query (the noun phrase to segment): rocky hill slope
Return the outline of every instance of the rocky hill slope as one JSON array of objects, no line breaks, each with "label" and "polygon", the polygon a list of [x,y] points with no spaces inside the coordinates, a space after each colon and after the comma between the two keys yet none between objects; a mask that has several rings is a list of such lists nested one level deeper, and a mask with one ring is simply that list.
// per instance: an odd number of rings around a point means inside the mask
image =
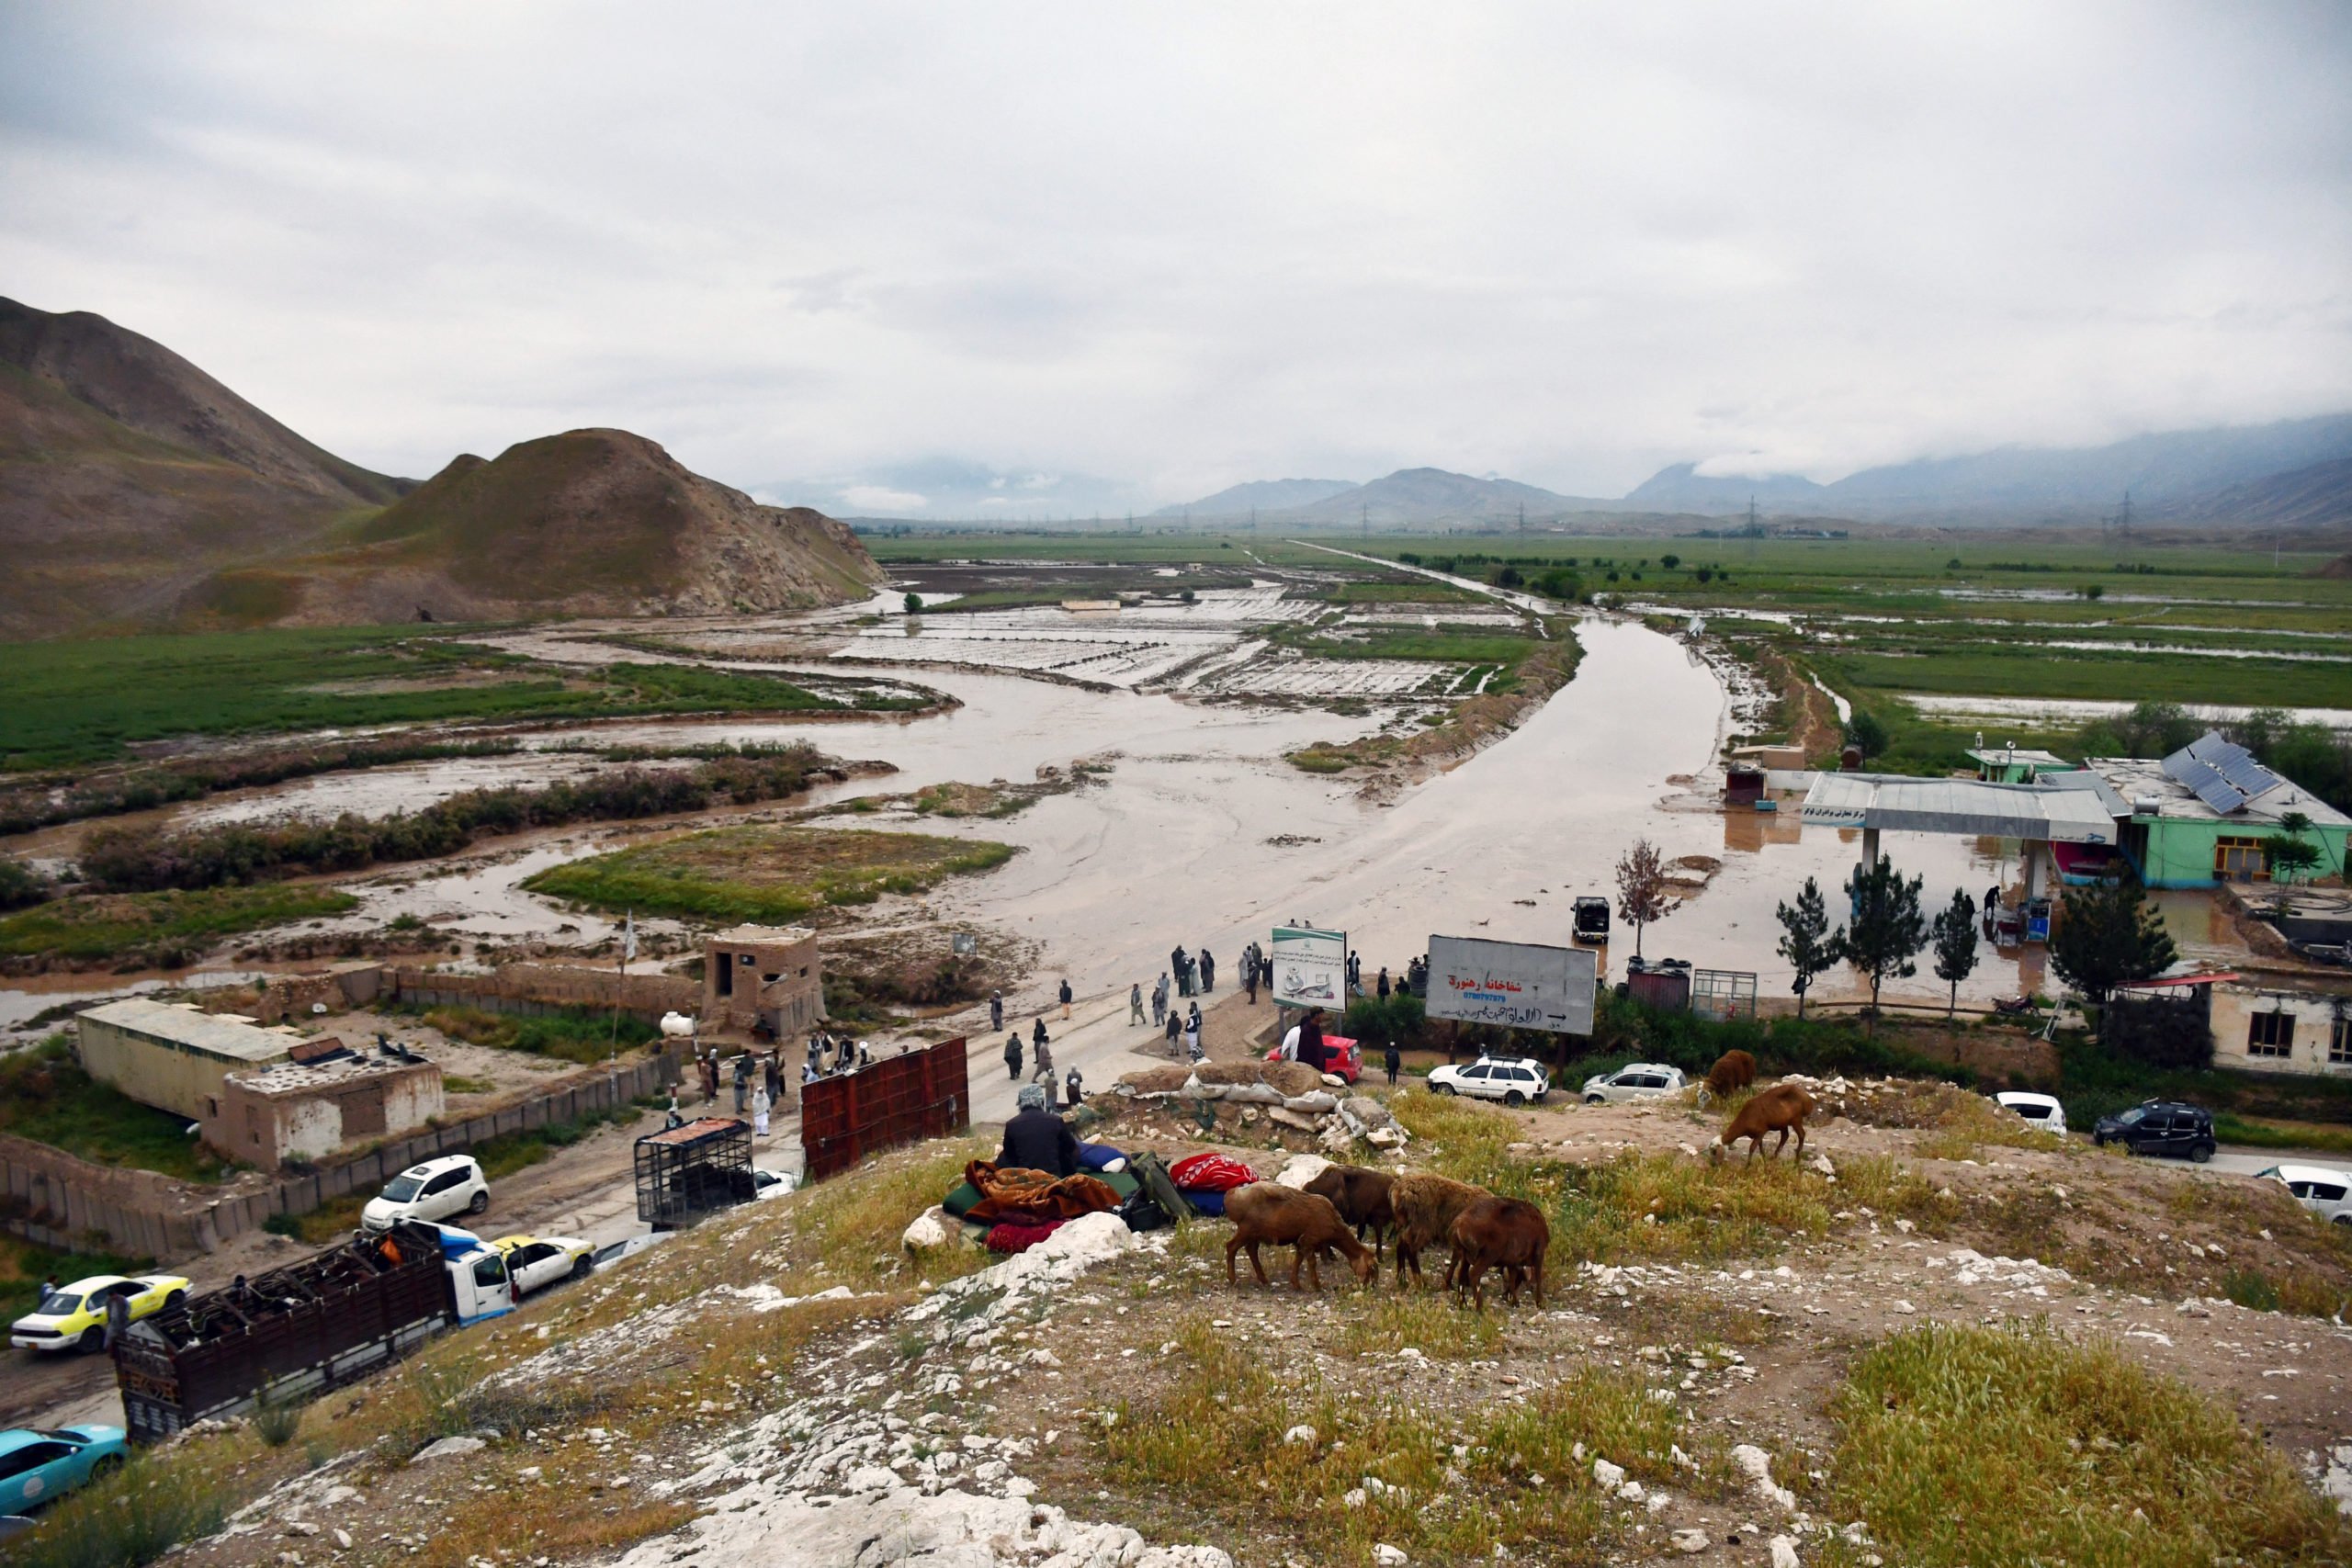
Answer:
[{"label": "rocky hill slope", "polygon": [[395,501],[410,483],[359,468],[310,443],[171,350],[90,312],[51,313],[0,298],[0,550],[10,569],[0,576],[0,637],[69,631],[120,617],[166,614],[184,592],[222,565],[314,540],[339,519]]},{"label": "rocky hill slope", "polygon": [[590,428],[518,444],[492,460],[464,454],[402,500],[344,534],[339,548],[238,576],[276,581],[286,600],[278,615],[298,622],[481,619],[520,615],[726,613],[831,604],[861,596],[882,579],[870,556],[844,525],[808,508],[774,508],[688,470],[657,444],[627,431]]}]

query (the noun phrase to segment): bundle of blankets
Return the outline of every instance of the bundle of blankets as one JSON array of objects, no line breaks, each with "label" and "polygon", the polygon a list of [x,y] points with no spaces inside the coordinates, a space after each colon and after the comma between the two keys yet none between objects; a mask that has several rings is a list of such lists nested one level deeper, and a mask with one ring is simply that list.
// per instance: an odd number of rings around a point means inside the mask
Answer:
[{"label": "bundle of blankets", "polygon": [[1248,1167],[1221,1154],[1203,1153],[1186,1157],[1162,1171],[1150,1156],[1136,1156],[1148,1169],[1146,1181],[1130,1172],[1128,1156],[1106,1145],[1080,1145],[1082,1172],[1066,1177],[977,1159],[967,1164],[963,1181],[942,1200],[946,1213],[985,1233],[981,1240],[992,1252],[1017,1254],[1051,1235],[1063,1224],[1090,1213],[1121,1210],[1140,1189],[1158,1200],[1161,1207],[1179,1200],[1196,1214],[1223,1215],[1227,1193],[1257,1179]]},{"label": "bundle of blankets", "polygon": [[1227,1194],[1234,1189],[1255,1182],[1256,1178],[1250,1168],[1219,1153],[1203,1153],[1182,1159],[1169,1168],[1169,1175],[1175,1187],[1195,1212],[1206,1215],[1223,1215]]}]

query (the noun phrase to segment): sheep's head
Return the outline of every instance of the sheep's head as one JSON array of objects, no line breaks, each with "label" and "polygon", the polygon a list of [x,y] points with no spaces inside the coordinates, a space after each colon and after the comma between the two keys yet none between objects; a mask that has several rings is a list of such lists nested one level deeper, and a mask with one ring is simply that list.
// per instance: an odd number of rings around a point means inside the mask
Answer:
[{"label": "sheep's head", "polygon": [[1707,1149],[1707,1161],[1712,1166],[1718,1166],[1723,1162],[1724,1149],[1728,1141],[1727,1137],[1710,1144]]},{"label": "sheep's head", "polygon": [[1359,1284],[1372,1284],[1379,1269],[1379,1258],[1372,1249],[1360,1247],[1349,1260]]}]

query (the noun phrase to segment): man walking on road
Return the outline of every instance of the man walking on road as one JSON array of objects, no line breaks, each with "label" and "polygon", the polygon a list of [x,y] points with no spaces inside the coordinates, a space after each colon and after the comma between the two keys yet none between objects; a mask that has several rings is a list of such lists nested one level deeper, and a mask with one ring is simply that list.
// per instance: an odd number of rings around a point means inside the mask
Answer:
[{"label": "man walking on road", "polygon": [[1131,984],[1130,1005],[1131,1010],[1130,1026],[1139,1026],[1146,1022],[1142,989],[1139,983]]},{"label": "man walking on road", "polygon": [[1003,1052],[1003,1057],[1008,1066],[1010,1079],[1017,1082],[1021,1077],[1023,1051],[1019,1032],[1015,1032],[1008,1036]]},{"label": "man walking on road", "polygon": [[1179,1040],[1182,1026],[1181,1010],[1170,1007],[1166,1013],[1164,1026],[1165,1038],[1171,1056],[1177,1055],[1180,1051]]},{"label": "man walking on road", "polygon": [[1043,1081],[1050,1091],[1055,1079],[1055,1070],[1048,1039],[1041,1034],[1035,1041],[1034,1055],[1034,1069],[1030,1076],[1032,1083]]},{"label": "man walking on road", "polygon": [[748,1109],[751,1066],[750,1054],[746,1052],[737,1056],[733,1071],[733,1082],[735,1108],[739,1115]]},{"label": "man walking on road", "polygon": [[1170,986],[1168,974],[1164,970],[1156,982],[1151,997],[1153,1025],[1158,1026],[1164,1022],[1168,1001]]},{"label": "man walking on road", "polygon": [[1073,991],[1069,979],[1065,976],[1059,983],[1058,995],[1062,1019],[1067,1021],[1070,1018],[1073,1000]]},{"label": "man walking on road", "polygon": [[1001,991],[991,992],[989,1003],[991,1032],[1004,1029],[1004,1008]]},{"label": "man walking on road", "polygon": [[1202,981],[1202,991],[1206,992],[1214,991],[1215,961],[1212,953],[1204,947],[1199,955]]},{"label": "man walking on road", "polygon": [[1386,1044],[1385,1058],[1385,1067],[1388,1087],[1395,1088],[1401,1066],[1401,1052],[1397,1043],[1393,1040]]}]

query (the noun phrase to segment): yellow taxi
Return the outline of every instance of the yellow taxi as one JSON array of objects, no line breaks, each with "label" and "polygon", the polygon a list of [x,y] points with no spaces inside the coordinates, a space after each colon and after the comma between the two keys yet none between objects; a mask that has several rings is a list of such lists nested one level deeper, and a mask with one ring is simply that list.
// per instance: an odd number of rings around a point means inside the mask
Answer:
[{"label": "yellow taxi", "polygon": [[490,1244],[503,1255],[518,1297],[567,1279],[583,1278],[594,1269],[593,1245],[579,1237],[512,1235],[495,1239]]},{"label": "yellow taxi", "polygon": [[103,1347],[107,1303],[116,1297],[127,1298],[131,1322],[146,1317],[181,1301],[191,1287],[188,1278],[166,1275],[137,1276],[101,1275],[85,1278],[48,1292],[31,1313],[17,1319],[9,1327],[12,1347],[40,1350],[81,1349],[94,1351]]}]

